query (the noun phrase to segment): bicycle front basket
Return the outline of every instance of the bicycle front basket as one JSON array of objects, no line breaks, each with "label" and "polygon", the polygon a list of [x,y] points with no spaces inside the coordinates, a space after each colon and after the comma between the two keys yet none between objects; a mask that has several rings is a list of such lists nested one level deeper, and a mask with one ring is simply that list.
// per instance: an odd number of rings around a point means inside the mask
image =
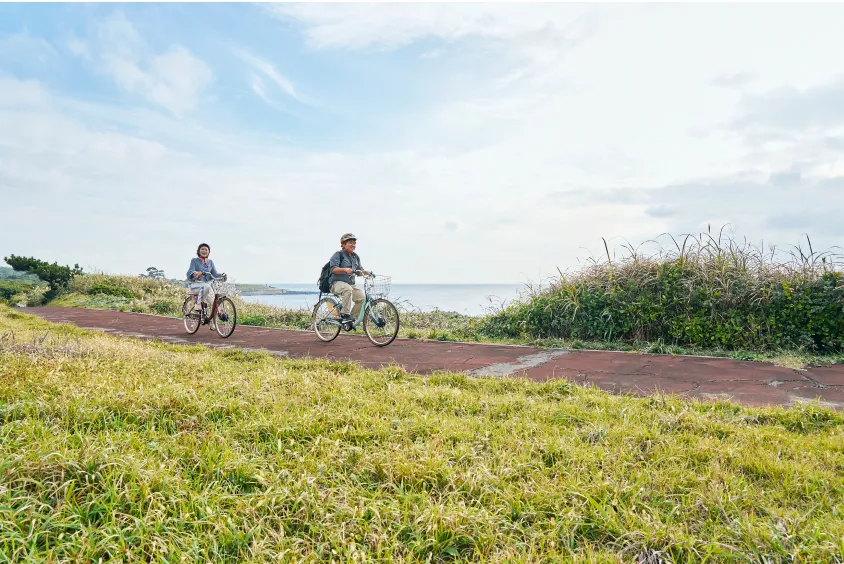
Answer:
[{"label": "bicycle front basket", "polygon": [[373,299],[385,298],[389,295],[391,283],[391,277],[387,276],[374,276],[376,277],[366,279],[365,284],[365,288],[366,294],[370,296]]},{"label": "bicycle front basket", "polygon": [[225,282],[216,280],[211,282],[212,288],[216,294],[230,296],[239,296],[240,293],[235,284],[230,282]]}]

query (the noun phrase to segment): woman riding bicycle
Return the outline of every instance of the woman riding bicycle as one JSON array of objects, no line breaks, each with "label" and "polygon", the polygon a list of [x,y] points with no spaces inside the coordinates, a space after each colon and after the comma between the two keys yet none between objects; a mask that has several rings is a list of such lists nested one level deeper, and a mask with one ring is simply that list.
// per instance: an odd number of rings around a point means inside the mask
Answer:
[{"label": "woman riding bicycle", "polygon": [[187,273],[187,278],[190,283],[190,289],[195,294],[199,294],[202,309],[207,314],[208,303],[214,300],[214,292],[212,287],[208,282],[217,277],[224,276],[218,273],[213,262],[209,257],[210,253],[210,246],[205,243],[201,243],[196,250],[197,258],[192,258]]}]

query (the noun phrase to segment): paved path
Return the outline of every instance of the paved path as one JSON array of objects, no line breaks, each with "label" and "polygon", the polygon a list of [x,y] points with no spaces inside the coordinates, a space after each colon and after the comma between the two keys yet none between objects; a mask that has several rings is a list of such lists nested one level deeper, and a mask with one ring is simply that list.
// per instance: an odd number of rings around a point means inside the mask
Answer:
[{"label": "paved path", "polygon": [[487,376],[516,375],[539,381],[564,378],[582,384],[592,384],[607,391],[645,395],[657,390],[703,398],[725,397],[741,403],[756,405],[792,405],[796,402],[820,399],[824,405],[840,410],[844,408],[844,365],[798,371],[762,363],[698,357],[678,357],[610,352],[569,351],[517,346],[438,342],[398,339],[385,348],[375,347],[363,336],[343,333],[332,343],[320,342],[313,332],[239,326],[230,338],[222,339],[205,325],[195,335],[187,335],[180,319],[151,315],[100,310],[54,307],[24,309],[53,322],[70,323],[83,327],[144,338],[155,338],[174,343],[200,343],[220,347],[238,347],[265,350],[272,353],[294,357],[325,357],[337,360],[351,360],[373,368],[396,362],[412,372],[427,373],[442,370]]}]

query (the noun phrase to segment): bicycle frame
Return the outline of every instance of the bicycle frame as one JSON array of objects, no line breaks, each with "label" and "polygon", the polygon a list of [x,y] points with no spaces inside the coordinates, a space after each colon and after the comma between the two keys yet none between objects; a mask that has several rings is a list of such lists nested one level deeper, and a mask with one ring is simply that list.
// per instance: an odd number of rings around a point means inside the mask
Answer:
[{"label": "bicycle frame", "polygon": [[[215,288],[214,295],[214,299],[207,319],[214,320],[220,300],[226,296],[226,292],[218,292]],[[212,276],[212,285],[214,281],[220,282],[224,282],[227,280],[222,277],[214,278]],[[195,294],[198,300],[200,299],[198,295]]]},{"label": "bicycle frame", "polygon": [[[353,320],[354,324],[357,326],[363,322],[365,314],[367,310],[367,306],[374,301],[367,292],[364,300],[357,318]],[[338,312],[342,309],[342,301],[336,296],[332,294],[326,295],[334,302]],[[343,322],[339,318],[328,318],[323,320],[324,322],[333,324],[342,325]],[[369,311],[371,321],[378,323],[378,319],[373,314],[371,308]]]}]

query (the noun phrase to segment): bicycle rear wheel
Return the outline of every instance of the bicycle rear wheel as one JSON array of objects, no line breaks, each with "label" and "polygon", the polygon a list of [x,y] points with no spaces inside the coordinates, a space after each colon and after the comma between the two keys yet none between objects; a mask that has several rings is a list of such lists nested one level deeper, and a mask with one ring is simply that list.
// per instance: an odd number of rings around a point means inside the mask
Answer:
[{"label": "bicycle rear wheel", "polygon": [[198,300],[198,296],[188,296],[183,303],[182,309],[183,313],[183,321],[185,329],[188,334],[193,334],[197,332],[201,323],[200,311],[195,307]]},{"label": "bicycle rear wheel", "polygon": [[237,320],[237,314],[235,306],[232,300],[227,297],[223,297],[218,302],[215,323],[216,330],[222,338],[226,338],[230,336],[235,329]]},{"label": "bicycle rear wheel", "polygon": [[377,346],[385,346],[390,344],[397,336],[400,326],[400,321],[399,314],[396,307],[389,301],[383,298],[372,301],[368,304],[364,317],[363,325],[365,333],[371,342]]},{"label": "bicycle rear wheel", "polygon": [[341,329],[340,322],[341,315],[340,308],[342,307],[330,298],[323,298],[314,306],[313,323],[314,330],[319,339],[325,342],[329,342],[335,339],[338,335]]}]

